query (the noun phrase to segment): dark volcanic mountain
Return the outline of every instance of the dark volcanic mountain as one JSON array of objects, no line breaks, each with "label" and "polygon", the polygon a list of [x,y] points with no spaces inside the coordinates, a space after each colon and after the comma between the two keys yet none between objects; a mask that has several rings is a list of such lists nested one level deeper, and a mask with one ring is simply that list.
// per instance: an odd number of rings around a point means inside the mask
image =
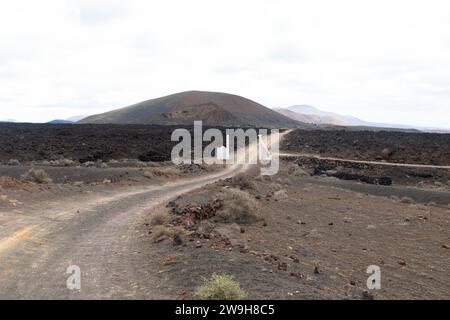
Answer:
[{"label": "dark volcanic mountain", "polygon": [[301,123],[280,114],[262,105],[248,99],[235,95],[223,93],[196,91],[188,91],[142,102],[123,108],[85,118],[77,123],[104,124],[149,124],[172,125],[192,125],[194,120],[202,120],[204,125],[227,126],[277,127],[289,127],[301,125]]}]

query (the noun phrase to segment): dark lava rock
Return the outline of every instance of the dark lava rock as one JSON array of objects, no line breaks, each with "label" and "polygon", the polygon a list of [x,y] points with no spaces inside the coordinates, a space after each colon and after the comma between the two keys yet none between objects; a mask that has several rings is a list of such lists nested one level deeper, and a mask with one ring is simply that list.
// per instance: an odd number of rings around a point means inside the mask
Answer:
[{"label": "dark lava rock", "polygon": [[174,234],[173,241],[174,245],[182,245],[183,243],[183,241],[181,237],[179,236],[181,235],[176,234],[175,236]]}]

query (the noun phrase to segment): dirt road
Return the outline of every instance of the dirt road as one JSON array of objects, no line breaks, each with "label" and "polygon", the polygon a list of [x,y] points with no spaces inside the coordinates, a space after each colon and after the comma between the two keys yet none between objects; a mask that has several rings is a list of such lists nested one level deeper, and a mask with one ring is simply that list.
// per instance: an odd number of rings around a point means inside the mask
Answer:
[{"label": "dirt road", "polygon": [[[243,164],[235,164],[220,172],[184,181],[180,180],[161,186],[142,187],[113,192],[107,191],[70,197],[33,200],[23,204],[12,210],[0,212],[0,299],[96,299],[127,298],[140,299],[169,298],[160,295],[155,288],[159,278],[156,270],[142,270],[145,262],[133,248],[139,236],[136,225],[143,222],[144,215],[157,205],[181,194],[221,179],[227,178],[247,170],[249,165]],[[67,267],[77,265],[81,271],[81,290],[67,290],[66,281],[70,275],[66,273]],[[257,145],[253,144],[246,149],[247,153],[241,152],[237,155],[238,163],[245,157],[253,158],[257,156]]]},{"label": "dirt road", "polygon": [[322,160],[326,160],[351,163],[362,164],[378,165],[398,167],[416,168],[439,169],[445,169],[450,170],[450,166],[428,165],[419,164],[397,163],[378,161],[372,161],[358,160],[346,159],[331,157],[325,157],[317,155],[302,153],[296,153],[280,152],[279,155],[281,157],[297,157],[310,158]]},{"label": "dirt road", "polygon": [[[135,226],[151,208],[177,195],[238,173],[246,169],[245,165],[235,165],[224,171],[188,181],[179,181],[160,186],[142,187],[115,193],[106,192],[102,194],[86,194],[71,198],[49,199],[22,205],[12,211],[0,212],[0,299],[98,299],[121,298],[160,298],[154,288],[158,276],[155,272],[144,279],[137,279],[135,270],[139,270],[141,262],[138,252],[134,252],[130,246],[130,239],[136,238]],[[81,290],[68,290],[65,283],[69,275],[65,273],[67,268],[73,264],[81,268]]]}]

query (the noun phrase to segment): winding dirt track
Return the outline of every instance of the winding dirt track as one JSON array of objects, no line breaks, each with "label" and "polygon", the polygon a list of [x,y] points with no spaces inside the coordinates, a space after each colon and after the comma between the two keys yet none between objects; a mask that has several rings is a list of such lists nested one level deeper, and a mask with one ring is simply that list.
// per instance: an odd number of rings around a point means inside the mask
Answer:
[{"label": "winding dirt track", "polygon": [[[128,243],[136,237],[135,224],[153,207],[178,195],[247,170],[245,165],[237,165],[221,172],[189,180],[173,182],[162,186],[142,187],[117,193],[109,194],[82,195],[75,198],[26,204],[15,210],[1,214],[3,222],[0,231],[0,299],[71,299],[152,298],[160,297],[153,290],[157,275],[143,279],[135,279],[140,262],[138,254],[131,252]],[[82,287],[80,291],[67,290],[66,281],[69,276],[65,272],[70,265],[80,266],[82,276],[81,281]]]},{"label": "winding dirt track", "polygon": [[[143,270],[148,263],[142,259],[136,246],[142,237],[136,227],[144,218],[150,209],[179,195],[248,170],[249,164],[235,164],[218,173],[211,174],[188,180],[179,180],[160,186],[137,187],[115,192],[107,191],[56,199],[44,199],[23,204],[16,209],[0,213],[0,299],[142,299],[165,298],[156,288],[161,279],[156,270]],[[68,290],[66,283],[69,276],[66,271],[70,265],[80,266],[81,272],[81,290]],[[250,145],[246,153],[241,152],[236,156],[239,161],[245,156],[251,158],[257,157],[257,145]]]}]

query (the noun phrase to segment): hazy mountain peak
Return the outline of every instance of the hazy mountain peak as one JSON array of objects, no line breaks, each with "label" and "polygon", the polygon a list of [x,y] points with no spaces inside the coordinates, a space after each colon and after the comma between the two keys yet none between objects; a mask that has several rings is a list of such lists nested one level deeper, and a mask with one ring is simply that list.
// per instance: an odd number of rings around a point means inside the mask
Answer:
[{"label": "hazy mountain peak", "polygon": [[287,109],[294,112],[308,114],[316,114],[321,112],[320,110],[313,106],[307,105],[296,105],[292,106],[287,108]]}]

